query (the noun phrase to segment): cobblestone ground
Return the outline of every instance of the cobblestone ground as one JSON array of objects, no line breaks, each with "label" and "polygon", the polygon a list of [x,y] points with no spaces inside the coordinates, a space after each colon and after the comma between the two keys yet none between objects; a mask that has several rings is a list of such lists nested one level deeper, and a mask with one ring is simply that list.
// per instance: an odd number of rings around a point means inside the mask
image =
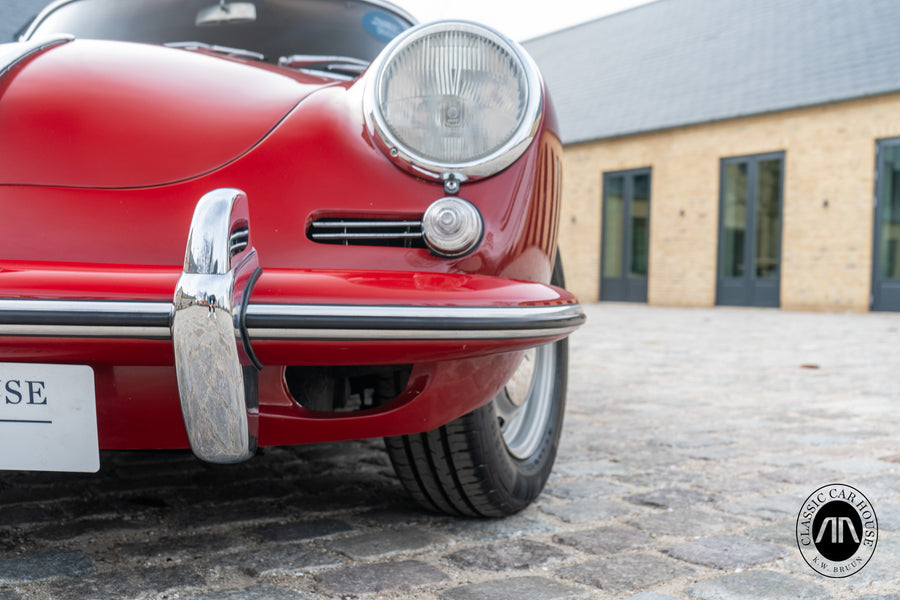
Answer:
[{"label": "cobblestone ground", "polygon": [[[244,465],[213,468],[184,453],[104,453],[99,475],[0,473],[0,600],[89,599],[294,600],[320,598],[528,599],[599,598],[734,600],[746,598],[897,600],[900,589],[900,314],[818,315],[747,309],[674,309],[608,304],[588,307],[589,324],[573,337],[567,425],[557,467],[543,496],[523,514],[501,521],[457,520],[423,513],[410,504],[392,473],[379,441],[274,449]],[[794,520],[804,498],[816,488],[833,481],[852,485],[865,492],[877,511],[881,534],[873,559],[859,574],[838,581],[820,577],[803,562],[793,539]]]}]

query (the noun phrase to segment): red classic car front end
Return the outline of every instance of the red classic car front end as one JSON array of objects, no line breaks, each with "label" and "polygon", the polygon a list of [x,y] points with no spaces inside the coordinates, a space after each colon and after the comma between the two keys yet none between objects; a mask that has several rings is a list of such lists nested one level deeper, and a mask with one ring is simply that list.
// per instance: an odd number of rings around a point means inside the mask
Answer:
[{"label": "red classic car front end", "polygon": [[[399,477],[422,505],[456,514],[499,515],[518,511],[539,493],[553,462],[562,422],[567,358],[564,339],[584,318],[576,299],[564,291],[556,244],[560,194],[560,146],[553,114],[537,70],[521,48],[489,29],[462,21],[413,26],[410,17],[382,2],[270,1],[223,3],[177,2],[189,11],[193,35],[211,35],[211,41],[125,37],[123,42],[95,32],[96,7],[122,10],[111,0],[63,0],[43,11],[18,43],[0,46],[0,332],[0,427],[7,427],[0,469],[96,470],[99,449],[190,448],[204,461],[237,462],[268,446],[384,436]],[[357,21],[374,48],[354,52],[315,48],[278,56],[220,44],[233,31],[265,26],[266,39],[284,4],[313,11],[305,27]],[[23,438],[36,452],[9,453]]]}]

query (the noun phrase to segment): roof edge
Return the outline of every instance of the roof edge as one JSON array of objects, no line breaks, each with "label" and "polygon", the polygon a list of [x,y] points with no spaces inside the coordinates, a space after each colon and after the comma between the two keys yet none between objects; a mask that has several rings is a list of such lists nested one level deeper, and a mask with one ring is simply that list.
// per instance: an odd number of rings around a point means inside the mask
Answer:
[{"label": "roof edge", "polygon": [[519,44],[525,44],[542,39],[546,37],[557,35],[563,32],[577,28],[593,24],[600,21],[617,17],[621,15],[645,8],[651,5],[667,1],[668,0],[653,0],[613,13],[608,14],[594,19],[571,25],[520,41]]},{"label": "roof edge", "polygon": [[688,121],[656,128],[637,129],[602,137],[581,138],[570,140],[561,140],[564,146],[620,139],[626,137],[664,132],[683,128],[699,126],[764,116],[787,112],[816,108],[834,104],[838,104],[893,95],[900,95],[900,86],[895,89],[839,98],[806,104],[800,104],[763,111],[696,121]]}]

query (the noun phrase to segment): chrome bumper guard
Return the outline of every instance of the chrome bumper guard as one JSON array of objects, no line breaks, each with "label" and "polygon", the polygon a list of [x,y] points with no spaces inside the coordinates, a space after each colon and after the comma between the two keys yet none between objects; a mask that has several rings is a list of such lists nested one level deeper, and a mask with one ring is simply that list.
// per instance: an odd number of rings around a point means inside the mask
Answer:
[{"label": "chrome bumper guard", "polygon": [[258,373],[244,335],[241,321],[252,284],[260,272],[257,255],[249,237],[249,213],[246,196],[238,190],[218,189],[203,196],[195,208],[188,239],[183,272],[177,284],[171,330],[182,414],[192,450],[199,459],[215,463],[233,463],[249,459],[256,451],[258,427]]}]

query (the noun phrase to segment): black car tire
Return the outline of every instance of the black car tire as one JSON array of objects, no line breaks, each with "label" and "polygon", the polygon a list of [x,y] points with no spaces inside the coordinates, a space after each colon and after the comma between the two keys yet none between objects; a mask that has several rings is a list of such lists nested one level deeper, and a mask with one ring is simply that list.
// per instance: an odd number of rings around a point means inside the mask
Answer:
[{"label": "black car tire", "polygon": [[[529,373],[526,397],[515,414],[505,422],[502,415],[510,416],[507,390],[524,367],[520,368],[507,385],[491,402],[441,427],[425,433],[385,438],[386,448],[398,478],[416,502],[427,509],[448,514],[476,517],[500,517],[515,514],[529,505],[542,492],[555,460],[562,427],[566,392],[568,360],[568,341],[564,339],[528,352],[535,362]],[[558,255],[550,283],[564,288],[564,279],[560,260]]]}]

